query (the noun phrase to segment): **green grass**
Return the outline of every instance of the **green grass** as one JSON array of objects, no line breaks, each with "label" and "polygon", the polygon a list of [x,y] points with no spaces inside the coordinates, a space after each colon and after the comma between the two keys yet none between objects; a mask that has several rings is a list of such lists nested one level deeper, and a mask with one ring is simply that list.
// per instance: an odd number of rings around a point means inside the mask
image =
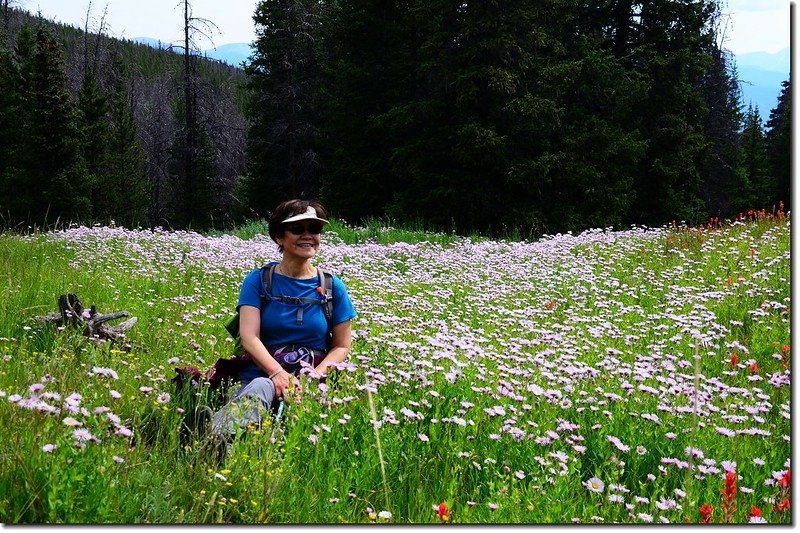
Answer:
[{"label": "green grass", "polygon": [[[733,522],[746,522],[751,508],[757,505],[770,523],[789,523],[791,514],[772,509],[789,491],[767,483],[791,455],[790,389],[788,382],[790,243],[789,220],[764,219],[695,232],[682,229],[620,232],[597,231],[530,242],[492,241],[429,233],[421,226],[400,230],[381,220],[356,229],[334,220],[324,235],[320,261],[344,280],[359,312],[350,364],[328,380],[327,389],[305,377],[302,400],[291,403],[275,444],[269,440],[273,427],[252,428],[236,441],[231,455],[218,465],[206,441],[181,441],[182,412],[216,399],[203,389],[177,391],[172,381],[175,366],[209,367],[231,347],[222,325],[233,309],[243,274],[277,256],[263,222],[249,223],[230,236],[101,228],[0,236],[3,299],[0,308],[0,423],[13,430],[0,445],[0,521],[7,523],[438,523],[434,506],[446,501],[453,523],[698,522],[700,504],[711,503],[718,523],[724,464],[735,462],[740,485]],[[112,345],[96,346],[77,331],[42,326],[33,317],[56,311],[56,296],[71,291],[103,312],[126,310],[140,320],[128,335],[129,352]],[[386,478],[383,474],[366,388],[373,390]],[[70,417],[99,440],[77,443]],[[595,475],[606,484],[602,494],[592,493],[582,484]],[[686,448],[702,449],[703,459],[687,457]],[[629,448],[620,451],[608,438],[617,438]],[[77,392],[81,398],[73,409],[67,399]],[[99,375],[112,368],[118,378]],[[740,430],[734,438],[719,430]]]}]

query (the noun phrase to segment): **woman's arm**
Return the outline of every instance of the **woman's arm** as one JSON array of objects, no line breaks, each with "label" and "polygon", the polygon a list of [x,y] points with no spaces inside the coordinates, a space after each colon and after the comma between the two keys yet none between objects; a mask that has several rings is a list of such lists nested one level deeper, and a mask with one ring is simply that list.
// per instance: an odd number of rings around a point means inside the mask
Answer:
[{"label": "woman's arm", "polygon": [[330,365],[344,361],[348,355],[352,345],[351,321],[349,320],[334,326],[331,347],[325,358],[315,369],[317,373],[325,375]]},{"label": "woman's arm", "polygon": [[277,397],[282,397],[290,384],[290,376],[270,354],[260,339],[261,311],[255,306],[243,305],[239,308],[240,324],[239,330],[242,346],[252,357],[255,362],[272,380],[275,386]]}]

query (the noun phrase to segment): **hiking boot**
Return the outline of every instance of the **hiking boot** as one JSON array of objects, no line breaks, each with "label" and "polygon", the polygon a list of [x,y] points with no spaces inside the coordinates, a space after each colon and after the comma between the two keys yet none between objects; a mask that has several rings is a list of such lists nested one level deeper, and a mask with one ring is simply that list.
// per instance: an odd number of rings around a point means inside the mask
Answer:
[{"label": "hiking boot", "polygon": [[198,405],[194,410],[189,412],[185,415],[181,430],[180,440],[182,445],[189,445],[194,440],[199,440],[210,433],[213,412],[210,407],[203,405]]},{"label": "hiking boot", "polygon": [[204,405],[200,405],[195,409],[193,418],[194,424],[194,431],[198,439],[202,438],[210,433],[212,419],[214,412],[210,407]]},{"label": "hiking boot", "polygon": [[203,451],[208,454],[209,458],[218,465],[222,465],[225,460],[232,452],[233,436],[226,436],[213,432],[208,435],[208,437],[203,444]]}]

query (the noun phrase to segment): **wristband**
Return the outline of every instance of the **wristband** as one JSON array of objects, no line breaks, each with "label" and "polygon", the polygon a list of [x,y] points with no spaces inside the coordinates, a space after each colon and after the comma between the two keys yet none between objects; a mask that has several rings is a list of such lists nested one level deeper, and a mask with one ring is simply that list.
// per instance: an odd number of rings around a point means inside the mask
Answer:
[{"label": "wristband", "polygon": [[275,372],[268,376],[269,378],[270,379],[271,379],[280,373],[286,371],[281,368],[281,369]]}]

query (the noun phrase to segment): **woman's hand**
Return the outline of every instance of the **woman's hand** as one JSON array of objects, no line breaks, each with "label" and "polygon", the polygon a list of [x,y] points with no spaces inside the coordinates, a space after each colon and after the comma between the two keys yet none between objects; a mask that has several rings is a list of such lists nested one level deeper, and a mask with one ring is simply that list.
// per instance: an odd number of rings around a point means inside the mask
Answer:
[{"label": "woman's hand", "polygon": [[288,396],[294,392],[299,392],[299,380],[294,376],[283,370],[281,370],[269,377],[274,383],[276,397],[281,398],[288,399]]}]

